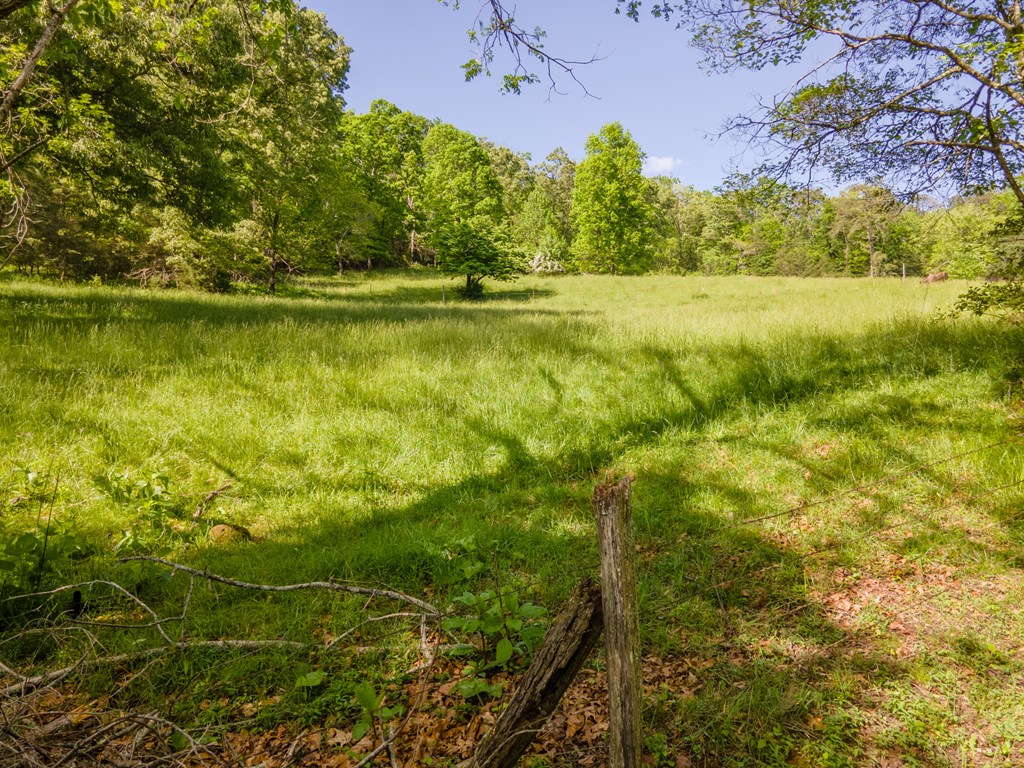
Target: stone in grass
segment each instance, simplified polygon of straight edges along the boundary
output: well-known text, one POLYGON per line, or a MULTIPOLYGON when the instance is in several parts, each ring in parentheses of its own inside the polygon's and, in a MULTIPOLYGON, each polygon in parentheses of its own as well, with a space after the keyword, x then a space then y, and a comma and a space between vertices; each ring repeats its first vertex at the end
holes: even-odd
POLYGON ((237 525, 223 523, 212 526, 209 532, 209 537, 211 541, 219 543, 234 543, 240 541, 249 541, 253 540, 253 536, 245 527, 237 525))

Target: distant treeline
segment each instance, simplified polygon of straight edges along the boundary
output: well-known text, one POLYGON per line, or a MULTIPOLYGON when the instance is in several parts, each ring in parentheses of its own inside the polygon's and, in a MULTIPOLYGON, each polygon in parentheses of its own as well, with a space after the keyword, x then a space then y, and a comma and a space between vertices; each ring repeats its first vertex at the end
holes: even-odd
MULTIPOLYGON (((8 175, 0 196, 10 210, 5 243, 7 263, 22 271, 71 279, 121 279, 222 290, 239 281, 275 287, 284 275, 423 264, 457 274, 501 277, 526 268, 628 274, 656 271, 765 275, 879 275, 944 271, 957 278, 1000 276, 1019 272, 1021 218, 1015 201, 994 190, 951 201, 902 201, 881 185, 859 184, 833 196, 760 178, 736 178, 713 192, 695 190, 672 178, 643 176, 641 149, 619 123, 605 126, 587 141, 587 155, 578 163, 557 148, 542 162, 379 100, 362 116, 345 110, 350 50, 321 16, 284 0, 257 16, 234 0, 207 3, 198 15, 185 0, 174 0, 70 22, 45 55, 15 105, 2 148, 8 175)), ((0 21, 0 74, 9 83, 47 20, 42 8, 29 7, 0 21)))

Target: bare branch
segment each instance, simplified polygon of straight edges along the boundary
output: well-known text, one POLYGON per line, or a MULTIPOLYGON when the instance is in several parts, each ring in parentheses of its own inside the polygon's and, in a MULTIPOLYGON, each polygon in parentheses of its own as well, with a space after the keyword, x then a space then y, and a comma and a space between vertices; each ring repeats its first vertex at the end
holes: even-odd
POLYGON ((248 583, 199 570, 157 557, 145 556, 134 556, 121 559, 120 563, 135 561, 145 561, 158 563, 178 571, 186 572, 207 580, 245 589, 268 592, 288 592, 302 590, 319 590, 334 591, 365 595, 371 597, 385 597, 413 605, 432 616, 441 616, 440 611, 429 603, 403 593, 388 589, 364 587, 333 582, 310 582, 287 585, 268 585, 248 583))

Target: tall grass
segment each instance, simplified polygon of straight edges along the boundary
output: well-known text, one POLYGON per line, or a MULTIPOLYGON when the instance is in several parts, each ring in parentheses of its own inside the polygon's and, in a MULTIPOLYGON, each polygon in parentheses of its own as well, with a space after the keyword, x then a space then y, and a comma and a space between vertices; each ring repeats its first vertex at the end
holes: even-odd
MULTIPOLYGON (((205 514, 249 528, 257 541, 233 545, 182 543, 175 556, 245 579, 274 583, 338 577, 442 594, 459 587, 451 569, 456 542, 473 541, 502 574, 553 607, 579 576, 597 571, 588 499, 597 476, 632 472, 640 548, 643 623, 647 647, 663 654, 711 655, 716 648, 766 640, 822 645, 844 636, 817 611, 803 610, 835 572, 884 557, 930 556, 972 572, 1016 572, 1022 529, 1013 511, 1021 491, 992 492, 1021 478, 1024 461, 1015 446, 977 450, 1018 436, 1024 342, 1020 332, 981 321, 942 318, 963 286, 873 281, 670 277, 525 279, 476 303, 453 302, 451 284, 430 276, 391 276, 309 282, 299 298, 270 299, 6 282, 0 285, 0 438, 8 499, 18 498, 28 469, 60 480, 52 515, 102 550, 138 524, 135 506, 115 503, 94 478, 119 473, 136 480, 164 470, 177 503, 190 511, 215 487, 232 484, 205 514), (817 507, 752 526, 738 523, 821 500, 855 486, 867 489, 817 507), (986 531, 984 543, 948 523, 953 512, 986 531), (941 460, 931 468, 890 480, 888 476, 941 460)), ((698 698, 676 699, 656 716, 691 752, 722 761, 761 760, 737 724, 743 710, 786 722, 786 760, 801 749, 820 758, 824 736, 801 748, 800 720, 818 709, 835 718, 848 711, 838 692, 852 661, 826 670, 836 681, 817 685, 795 710, 786 688, 797 684, 791 669, 733 658, 698 698), (715 728, 686 741, 683 726, 710 718, 715 728)), ((201 619, 211 631, 236 634, 248 627, 300 638, 325 619, 317 607, 282 611, 239 596, 201 619)), ((11 506, 0 523, 9 536, 34 524, 39 511, 23 503, 11 506)))

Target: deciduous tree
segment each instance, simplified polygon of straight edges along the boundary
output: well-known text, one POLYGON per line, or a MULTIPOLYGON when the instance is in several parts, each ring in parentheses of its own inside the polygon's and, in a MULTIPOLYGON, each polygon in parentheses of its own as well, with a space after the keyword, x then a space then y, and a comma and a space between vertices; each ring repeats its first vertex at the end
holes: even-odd
POLYGON ((378 210, 376 242, 369 242, 366 256, 415 261, 420 258, 419 230, 423 223, 423 214, 418 197, 423 175, 423 141, 430 127, 430 120, 403 110, 385 100, 375 100, 367 113, 360 115, 348 113, 343 118, 340 151, 356 171, 365 194, 378 210))
POLYGON ((448 124, 440 123, 431 128, 423 143, 425 170, 422 185, 422 197, 430 231, 429 242, 435 250, 437 267, 444 273, 466 275, 465 294, 471 297, 479 295, 484 277, 507 279, 519 271, 517 253, 509 245, 504 232, 502 185, 491 164, 491 158, 485 146, 475 137, 448 124))
POLYGON ((619 122, 605 125, 598 133, 590 136, 585 144, 587 156, 576 168, 572 205, 572 221, 575 231, 572 252, 575 266, 580 270, 604 273, 641 273, 649 268, 653 260, 654 216, 651 186, 642 174, 643 154, 639 146, 619 122))

